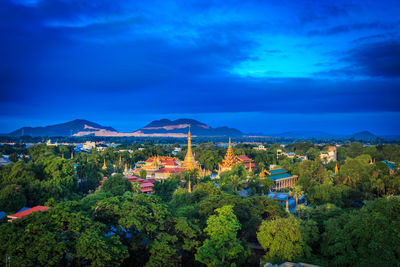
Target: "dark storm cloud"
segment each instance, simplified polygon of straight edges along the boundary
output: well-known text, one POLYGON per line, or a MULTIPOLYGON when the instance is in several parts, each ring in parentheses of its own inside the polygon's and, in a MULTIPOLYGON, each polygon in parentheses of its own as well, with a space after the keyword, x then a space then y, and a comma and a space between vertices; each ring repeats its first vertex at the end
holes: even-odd
POLYGON ((346 52, 339 61, 347 65, 343 68, 333 69, 323 72, 316 73, 317 75, 330 76, 337 76, 360 77, 360 76, 374 78, 400 78, 400 41, 391 39, 392 40, 387 40, 378 42, 363 44, 356 47, 346 52))
POLYGON ((391 30, 398 29, 400 26, 400 22, 388 23, 377 22, 373 22, 371 23, 366 23, 350 24, 338 25, 333 27, 317 30, 313 30, 309 31, 307 35, 310 36, 318 36, 335 35, 349 32, 353 31, 368 30, 374 29, 372 30, 391 30))
MULTIPOLYGON (((21 114, 27 113, 42 117, 52 114, 112 114, 150 114, 232 112, 300 113, 305 114, 367 112, 398 112, 400 108, 396 101, 399 97, 399 77, 399 42, 395 40, 370 43, 382 35, 387 36, 388 31, 396 32, 397 23, 372 19, 376 22, 343 22, 360 7, 354 5, 330 4, 329 0, 317 4, 312 1, 268 4, 264 1, 234 2, 208 1, 180 4, 176 2, 140 2, 116 0, 64 0, 18 1, 0 2, 0 115, 21 114), (332 62, 310 65, 327 70, 315 76, 292 78, 285 67, 291 65, 291 55, 302 53, 297 49, 314 51, 323 63, 326 54, 335 51, 336 60, 347 67, 339 68, 332 62), (357 33, 365 30, 364 36, 378 36, 365 39, 340 48, 326 41, 327 36, 357 33), (257 62, 265 77, 254 77, 250 75, 253 66, 244 66, 240 75, 234 68, 246 62, 257 62), (278 56, 285 56, 285 60, 277 63, 277 68, 261 69, 278 56), (371 79, 362 81, 353 78, 361 75, 371 79), (336 75, 342 79, 333 80, 336 75)), ((307 57, 294 60, 307 62, 307 57)))

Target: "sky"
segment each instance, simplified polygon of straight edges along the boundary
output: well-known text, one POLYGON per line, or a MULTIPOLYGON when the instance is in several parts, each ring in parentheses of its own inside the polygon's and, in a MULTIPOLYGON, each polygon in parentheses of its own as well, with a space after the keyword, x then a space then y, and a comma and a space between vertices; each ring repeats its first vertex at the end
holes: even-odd
POLYGON ((0 0, 0 132, 5 133, 24 126, 44 126, 78 119, 85 119, 126 132, 131 132, 157 119, 194 118, 213 127, 224 126, 234 127, 248 133, 277 133, 289 131, 321 131, 337 134, 347 134, 367 130, 379 135, 400 135, 400 5, 398 1, 381 0, 275 1, 250 0, 246 1, 189 1, 67 0, 0 0))

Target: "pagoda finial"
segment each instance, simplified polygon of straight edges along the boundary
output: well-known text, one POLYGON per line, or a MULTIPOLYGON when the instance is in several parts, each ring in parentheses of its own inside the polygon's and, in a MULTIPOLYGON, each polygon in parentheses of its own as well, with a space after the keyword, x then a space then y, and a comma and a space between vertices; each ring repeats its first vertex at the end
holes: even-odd
POLYGON ((124 173, 127 173, 128 171, 127 167, 127 163, 125 163, 124 173))
POLYGON ((286 200, 286 211, 289 212, 289 210, 288 197, 286 200))
POLYGON ((121 167, 122 163, 122 158, 120 154, 119 160, 119 164, 121 167))
POLYGON ((106 161, 104 157, 104 163, 102 168, 104 171, 107 167, 106 166, 106 161))
POLYGON ((192 153, 191 146, 191 139, 190 124, 189 126, 188 135, 187 152, 184 161, 183 165, 186 170, 192 170, 198 168, 197 164, 194 157, 192 153))
POLYGON ((228 147, 231 147, 231 137, 229 137, 229 140, 228 147))
POLYGON ((334 169, 335 175, 337 175, 339 171, 338 169, 338 165, 336 162, 335 171, 334 169))
POLYGON ((191 193, 191 183, 189 178, 188 185, 188 192, 191 193))

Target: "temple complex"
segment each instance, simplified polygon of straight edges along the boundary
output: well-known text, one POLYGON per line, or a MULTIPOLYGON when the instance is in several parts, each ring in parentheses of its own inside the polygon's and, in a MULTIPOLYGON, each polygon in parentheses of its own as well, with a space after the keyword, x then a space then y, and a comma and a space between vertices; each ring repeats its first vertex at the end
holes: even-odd
POLYGON ((249 171, 253 171, 255 168, 255 166, 252 159, 251 159, 245 155, 239 156, 235 156, 231 145, 231 138, 229 138, 229 142, 227 152, 221 164, 219 164, 219 168, 218 173, 231 170, 233 166, 240 164, 243 164, 249 171))
POLYGON ((137 162, 135 167, 134 174, 139 175, 141 170, 146 170, 146 178, 151 178, 161 180, 169 178, 171 174, 177 174, 184 171, 198 169, 200 175, 205 175, 208 173, 206 171, 201 169, 200 165, 196 162, 191 149, 191 133, 189 127, 188 138, 188 143, 187 152, 184 161, 182 162, 178 159, 174 157, 160 156, 154 156, 150 158, 143 162, 137 162))
POLYGON ((274 190, 287 189, 291 188, 292 187, 296 184, 298 177, 299 176, 293 175, 292 175, 286 170, 282 168, 276 168, 278 169, 273 169, 268 171, 264 170, 263 172, 263 176, 269 178, 273 180, 275 184, 274 190))
POLYGON ((180 167, 181 163, 178 159, 174 157, 160 156, 153 156, 148 159, 144 162, 138 162, 135 169, 134 173, 138 176, 141 170, 145 170, 147 175, 146 174, 146 178, 163 179, 169 178, 170 175, 174 173, 179 173, 185 170, 180 167))

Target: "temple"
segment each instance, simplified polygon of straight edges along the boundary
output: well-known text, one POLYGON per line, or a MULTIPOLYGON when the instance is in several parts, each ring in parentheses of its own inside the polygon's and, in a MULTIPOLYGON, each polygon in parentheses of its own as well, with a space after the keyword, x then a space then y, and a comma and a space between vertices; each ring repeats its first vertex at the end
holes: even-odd
POLYGON ((181 163, 178 159, 174 157, 160 156, 153 156, 148 159, 144 162, 137 162, 134 173, 139 176, 141 170, 146 170, 146 178, 150 178, 157 179, 161 180, 169 178, 170 175, 174 173, 179 173, 185 170, 180 167, 181 163))
POLYGON ((276 168, 278 169, 273 169, 268 171, 264 170, 263 172, 264 176, 273 180, 275 184, 274 190, 287 189, 291 188, 292 187, 296 184, 298 177, 298 176, 288 173, 288 171, 282 168, 276 168))
POLYGON ((139 175, 141 170, 146 170, 146 178, 151 178, 161 180, 169 178, 171 174, 177 174, 184 171, 189 170, 199 169, 201 175, 205 175, 208 173, 206 171, 201 169, 200 165, 196 162, 191 149, 191 133, 189 127, 188 138, 188 143, 187 152, 184 161, 182 162, 178 159, 174 157, 160 156, 155 156, 151 157, 143 162, 137 162, 134 171, 135 175, 139 175))
POLYGON ((202 169, 198 166, 200 165, 196 162, 194 157, 192 153, 191 146, 191 138, 190 125, 189 128, 188 135, 188 139, 187 152, 182 167, 186 170, 202 169))
POLYGON ((245 155, 239 156, 235 156, 231 145, 231 138, 229 138, 229 142, 227 152, 221 164, 219 164, 219 168, 218 173, 231 170, 233 166, 240 164, 242 164, 250 171, 254 170, 255 166, 252 159, 251 159, 245 155))

